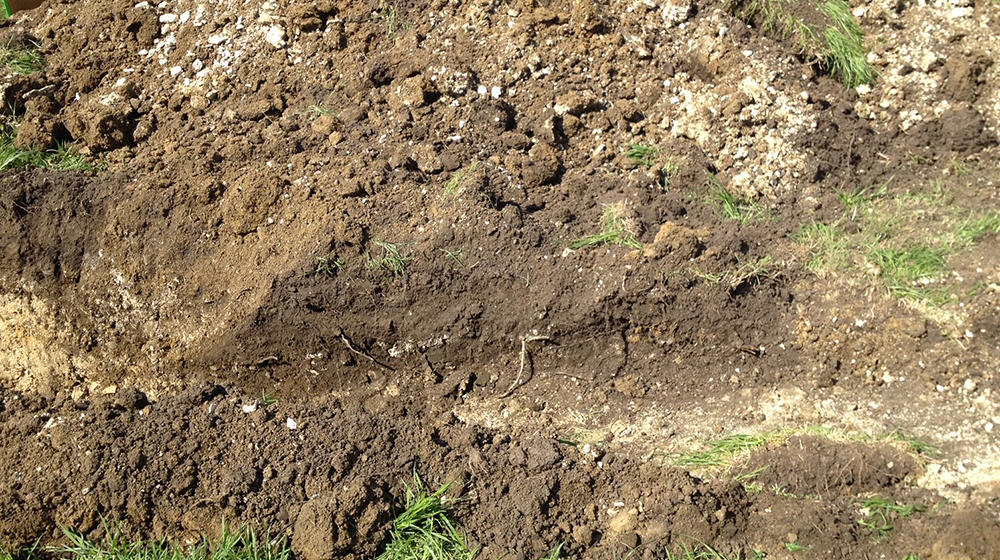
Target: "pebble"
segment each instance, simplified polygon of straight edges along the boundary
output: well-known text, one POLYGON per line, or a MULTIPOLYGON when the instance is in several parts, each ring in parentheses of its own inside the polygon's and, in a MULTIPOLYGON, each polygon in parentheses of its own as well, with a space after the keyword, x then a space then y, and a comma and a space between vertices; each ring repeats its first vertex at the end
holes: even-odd
POLYGON ((285 48, 286 44, 286 37, 284 29, 281 26, 273 25, 266 31, 265 40, 268 44, 277 49, 285 48))

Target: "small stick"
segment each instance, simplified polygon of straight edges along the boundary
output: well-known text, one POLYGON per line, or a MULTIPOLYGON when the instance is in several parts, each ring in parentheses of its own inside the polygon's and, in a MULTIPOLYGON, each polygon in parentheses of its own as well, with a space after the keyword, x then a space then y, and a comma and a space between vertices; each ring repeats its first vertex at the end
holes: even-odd
POLYGON ((377 365, 382 367, 390 371, 395 371, 395 369, 380 362, 363 350, 356 349, 343 332, 342 329, 339 334, 342 341, 350 351, 358 355, 366 358, 377 365))
POLYGON ((543 336, 523 336, 521 339, 520 368, 517 377, 512 385, 503 393, 498 398, 505 398, 509 396, 526 381, 530 380, 530 375, 533 368, 529 368, 529 377, 522 380, 528 356, 527 343, 537 341, 552 341, 551 337, 543 336))

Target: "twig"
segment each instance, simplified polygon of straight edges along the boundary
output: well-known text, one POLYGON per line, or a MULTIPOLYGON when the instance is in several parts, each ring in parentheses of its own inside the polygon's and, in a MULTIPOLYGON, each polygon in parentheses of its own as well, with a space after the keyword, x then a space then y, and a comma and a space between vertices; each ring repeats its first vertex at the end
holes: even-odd
POLYGON ((527 343, 537 341, 552 341, 551 337, 543 336, 523 336, 521 339, 520 364, 520 368, 517 377, 511 386, 503 393, 498 398, 505 398, 509 396, 526 381, 530 380, 530 376, 533 368, 529 368, 529 377, 526 379, 522 379, 529 356, 528 354, 527 343))
POLYGON ((382 363, 363 350, 356 349, 341 329, 339 336, 342 341, 348 349, 350 351, 358 355, 366 358, 377 365, 391 371, 396 371, 391 367, 382 363))

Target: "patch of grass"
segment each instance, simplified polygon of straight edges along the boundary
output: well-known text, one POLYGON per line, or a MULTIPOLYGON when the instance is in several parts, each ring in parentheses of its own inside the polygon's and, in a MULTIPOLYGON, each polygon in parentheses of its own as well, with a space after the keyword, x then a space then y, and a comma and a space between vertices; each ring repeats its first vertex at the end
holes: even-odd
POLYGON ((850 5, 844 0, 805 0, 795 3, 785 0, 751 0, 747 1, 729 0, 726 4, 736 7, 737 16, 749 23, 756 19, 760 21, 764 30, 773 33, 783 40, 791 40, 802 54, 819 60, 829 73, 847 87, 852 88, 862 84, 872 84, 875 79, 875 70, 867 60, 868 51, 864 43, 864 32, 851 13, 850 5), (803 18, 802 10, 813 10, 810 19, 819 23, 807 23, 803 18), (794 3, 800 15, 792 13, 791 8, 794 3))
POLYGON ((33 41, 22 42, 11 39, 7 41, 4 45, 0 46, 0 63, 15 74, 22 75, 32 74, 41 71, 44 67, 44 60, 39 51, 39 45, 33 41))
MULTIPOLYGON (((672 551, 669 549, 665 550, 665 556, 666 560, 742 560, 738 557, 729 557, 719 552, 709 545, 695 539, 697 545, 693 546, 687 542, 682 542, 678 548, 672 551)), ((754 555, 747 560, 763 560, 766 556, 765 552, 755 550, 754 555)))
POLYGON ((947 269, 943 249, 924 245, 916 245, 904 248, 896 248, 879 245, 870 247, 867 256, 870 271, 881 280, 890 293, 899 297, 928 300, 933 303, 945 303, 950 297, 943 288, 928 288, 928 284, 941 280, 947 269))
POLYGON ((601 231, 597 234, 576 239, 569 243, 569 248, 576 250, 606 245, 614 245, 623 246, 638 250, 642 250, 642 245, 635 236, 634 229, 624 217, 624 203, 620 203, 605 206, 600 222, 601 231))
POLYGON ((746 284, 759 284, 763 279, 773 278, 778 275, 778 270, 771 256, 767 256, 747 261, 741 261, 737 258, 737 264, 735 268, 716 273, 709 273, 696 268, 693 272, 697 277, 711 284, 724 285, 730 292, 746 284))
POLYGON ((318 276, 320 275, 333 276, 340 272, 344 271, 345 265, 343 260, 333 255, 323 255, 321 256, 317 256, 314 260, 314 265, 313 274, 318 276))
POLYGON ((856 218, 857 212, 870 203, 876 200, 887 197, 889 186, 893 180, 892 176, 889 179, 880 185, 871 185, 857 188, 852 191, 841 191, 837 193, 837 198, 852 215, 852 219, 856 218))
POLYGON ((275 393, 272 392, 262 391, 260 401, 262 406, 269 406, 277 403, 278 399, 275 393))
POLYGON ((340 113, 334 110, 324 107, 313 105, 306 109, 307 113, 317 116, 321 116, 328 115, 339 119, 340 113))
POLYGON ((709 193, 710 201, 716 205, 719 209, 720 213, 723 218, 737 221, 742 225, 746 225, 753 221, 767 218, 768 214, 766 208, 753 200, 736 196, 726 189, 720 186, 718 186, 709 193))
POLYGON ((395 9, 391 6, 383 4, 380 8, 373 13, 372 20, 382 22, 385 28, 386 34, 386 38, 392 38, 400 29, 404 30, 409 30, 411 26, 406 20, 399 16, 395 9))
POLYGON ((562 553, 562 549, 565 543, 561 543, 552 549, 544 556, 538 560, 563 560, 562 553))
POLYGON ((464 535, 459 532, 449 518, 448 514, 455 501, 445 494, 451 485, 447 484, 430 494, 424 488, 421 480, 415 473, 412 485, 406 485, 405 496, 405 510, 394 520, 391 532, 391 542, 377 560, 472 560, 478 551, 471 550, 464 535))
POLYGON ((862 518, 858 520, 859 525, 871 531, 875 542, 885 542, 894 528, 894 521, 907 518, 926 510, 926 506, 920 505, 901 505, 881 497, 876 496, 860 501, 860 514, 862 518))
POLYGON ((643 167, 649 171, 654 165, 660 149, 641 143, 631 145, 625 153, 626 157, 630 160, 630 164, 631 168, 643 167))
POLYGON ((10 550, 0 548, 0 560, 38 560, 42 549, 40 546, 40 538, 33 546, 10 550))
POLYGON ((95 166, 86 161, 83 157, 76 153, 74 145, 67 143, 59 143, 55 149, 49 150, 39 150, 34 148, 24 149, 18 148, 15 143, 17 135, 16 130, 8 129, 0 132, 0 170, 38 168, 59 171, 92 171, 96 170, 95 166))
POLYGON ((967 245, 974 244, 987 235, 994 235, 1000 233, 1000 213, 994 210, 990 210, 985 214, 975 217, 971 215, 956 226, 954 233, 955 237, 961 242, 967 245))
POLYGON ((872 84, 875 80, 875 70, 866 57, 868 52, 864 44, 864 34, 859 24, 854 20, 849 3, 843 0, 827 0, 819 6, 820 11, 831 19, 832 25, 822 30, 825 47, 820 49, 832 76, 838 79, 847 87, 852 88, 862 84, 872 84))
POLYGON ((905 448, 907 452, 920 458, 937 458, 941 457, 941 450, 937 447, 929 443, 914 437, 908 435, 898 429, 879 436, 874 439, 881 441, 895 442, 900 444, 905 448))
POLYGON ((785 549, 791 552, 801 552, 808 551, 809 547, 796 542, 788 542, 784 544, 785 549))
POLYGON ((827 224, 815 222, 800 229, 793 237, 795 241, 807 247, 810 255, 805 265, 806 269, 821 275, 831 271, 839 270, 849 267, 852 261, 852 247, 846 233, 839 224, 827 224))
MULTIPOLYGON (((704 449, 692 452, 670 455, 672 462, 675 466, 698 469, 712 469, 731 466, 741 457, 754 450, 767 446, 784 444, 791 436, 808 435, 828 438, 833 440, 868 443, 875 442, 899 443, 903 445, 910 454, 932 458, 939 455, 938 449, 930 444, 909 436, 898 430, 883 434, 872 435, 864 434, 836 433, 824 426, 814 425, 800 428, 786 428, 755 434, 731 434, 715 440, 708 440, 703 443, 704 449)), ((751 481, 767 468, 763 467, 754 471, 735 475, 733 479, 743 482, 751 481)))
POLYGON ((731 465, 735 457, 787 437, 787 433, 783 431, 777 431, 752 435, 746 434, 732 434, 717 440, 712 440, 705 442, 706 450, 677 455, 673 457, 673 465, 691 468, 713 468, 731 465))
POLYGON ((967 296, 967 289, 952 282, 947 263, 951 255, 970 249, 987 237, 1000 233, 1000 211, 962 207, 951 192, 946 181, 957 182, 966 179, 953 177, 930 181, 929 187, 896 193, 890 191, 891 178, 885 182, 836 193, 844 214, 830 222, 808 224, 791 236, 806 251, 805 268, 822 277, 842 277, 851 283, 872 283, 873 279, 893 297, 909 300, 923 306, 926 313, 933 314, 935 310, 967 296))
POLYGON ((111 527, 104 521, 105 539, 103 543, 90 542, 82 535, 67 528, 62 528, 69 544, 51 549, 53 553, 66 557, 70 560, 290 560, 290 550, 283 539, 273 539, 268 535, 261 535, 252 529, 243 527, 234 531, 223 523, 223 532, 218 540, 210 543, 204 541, 192 547, 183 547, 163 541, 156 542, 128 541, 119 530, 111 527))
POLYGON ((637 144, 632 144, 625 152, 625 156, 629 159, 629 169, 641 168, 655 173, 658 177, 659 186, 665 193, 671 186, 672 180, 680 173, 682 160, 672 157, 661 158, 661 149, 637 142, 637 144))
POLYGON ((456 172, 448 182, 447 181, 444 187, 444 192, 453 199, 457 198, 461 187, 468 182, 469 177, 479 168, 479 162, 474 161, 466 167, 456 172))
POLYGON ((411 256, 402 254, 397 244, 375 240, 373 244, 381 250, 383 256, 376 258, 369 255, 369 259, 366 265, 369 269, 387 270, 391 272, 395 275, 402 275, 412 258, 411 256))
POLYGON ((468 270, 468 268, 462 259, 462 255, 465 249, 452 250, 446 249, 440 249, 441 252, 446 256, 451 259, 463 269, 468 270))

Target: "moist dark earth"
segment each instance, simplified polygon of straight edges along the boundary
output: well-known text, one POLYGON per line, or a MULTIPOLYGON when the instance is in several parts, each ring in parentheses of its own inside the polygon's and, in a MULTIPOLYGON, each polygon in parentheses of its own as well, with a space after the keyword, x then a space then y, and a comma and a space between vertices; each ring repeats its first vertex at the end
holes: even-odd
POLYGON ((47 2, 0 25, 6 43, 38 44, 46 64, 38 73, 3 76, 4 118, 19 127, 16 145, 46 150, 66 141, 96 165, 93 171, 4 170, 0 178, 0 548, 58 543, 63 525, 100 540, 102 517, 131 537, 192 542, 219 534, 223 519, 284 535, 299 560, 376 557, 415 472, 431 487, 452 482, 456 519, 484 559, 536 559, 561 544, 566 558, 662 558, 682 547, 708 545, 726 557, 1000 559, 1000 411, 995 402, 1000 367, 1000 254, 995 233, 948 263, 963 296, 933 311, 906 303, 875 282, 816 274, 794 233, 810 223, 834 223, 845 212, 843 193, 880 185, 897 195, 943 185, 963 208, 997 209, 1000 72, 996 64, 1000 6, 986 0, 931 3, 861 2, 850 6, 866 33, 878 81, 850 90, 827 74, 825 64, 717 3, 674 1, 309 1, 47 2), (720 435, 818 426, 843 437, 802 434, 744 455, 728 471, 680 469, 673 459, 720 435), (865 525, 861 502, 872 497, 928 508, 879 535, 865 525), (614 207, 641 246, 570 247, 599 231, 606 209, 614 207), (759 219, 730 220, 712 199, 722 188, 764 210, 759 219), (918 455, 878 434, 899 433, 936 446, 941 453, 918 455), (659 151, 648 167, 625 155, 638 143, 659 151))

